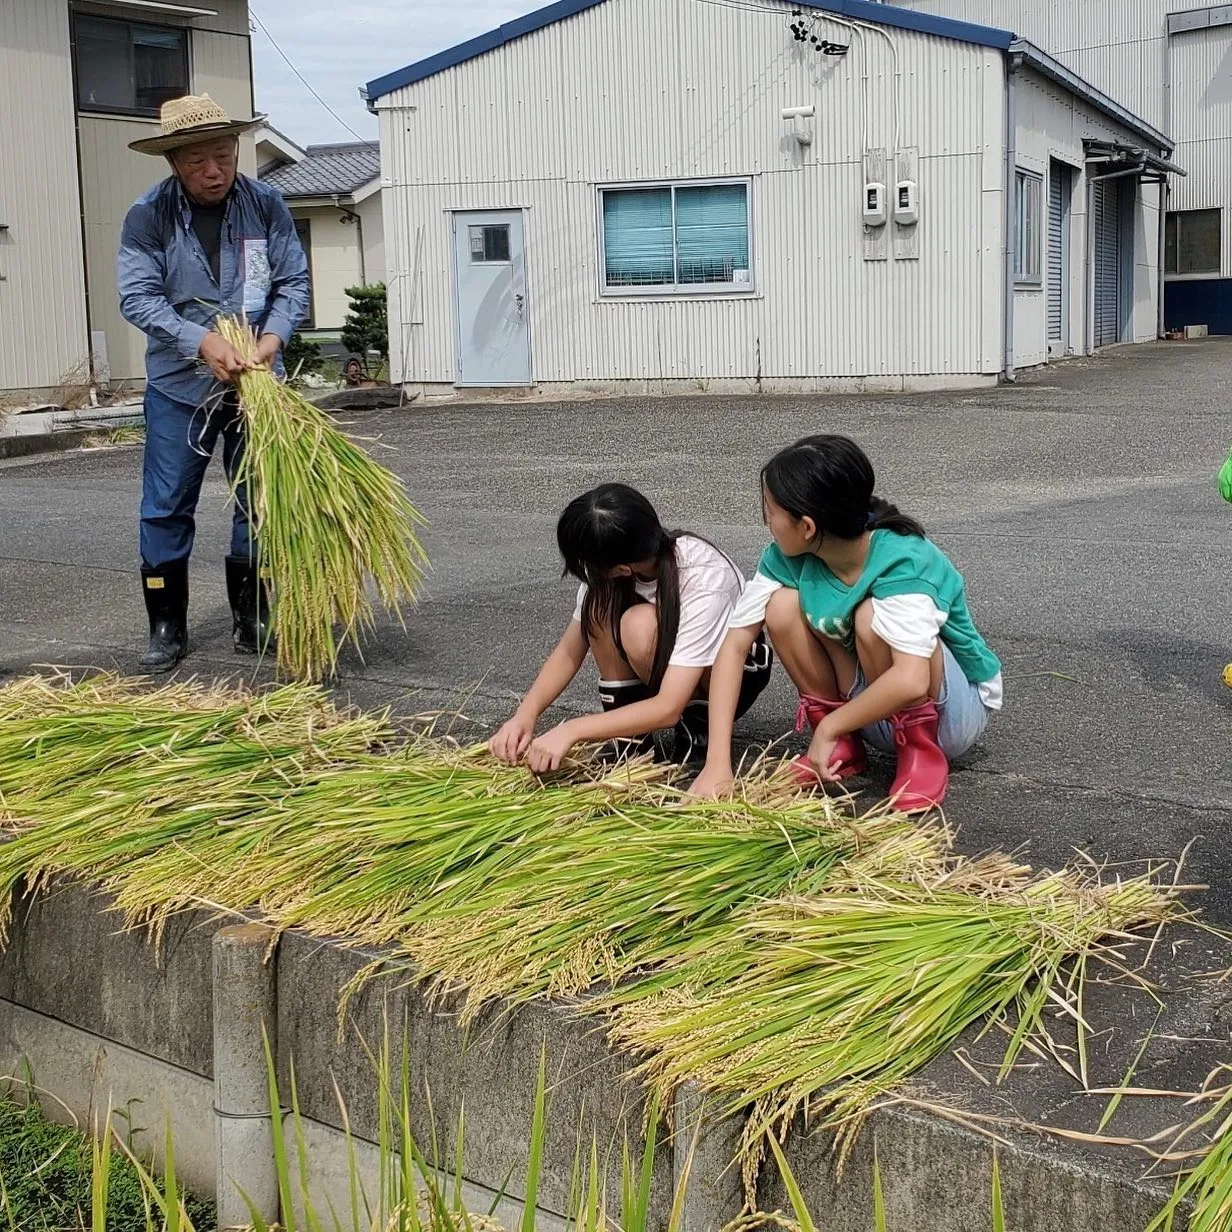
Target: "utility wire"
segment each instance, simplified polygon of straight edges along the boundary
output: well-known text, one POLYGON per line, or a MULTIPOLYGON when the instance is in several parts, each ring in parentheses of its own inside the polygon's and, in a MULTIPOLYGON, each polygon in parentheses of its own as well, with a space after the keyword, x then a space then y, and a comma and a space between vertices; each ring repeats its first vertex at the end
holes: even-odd
POLYGON ((249 11, 254 21, 278 54, 299 80, 328 113, 345 129, 359 141, 371 140, 358 134, 325 100, 308 81, 281 48, 250 4, 249 11))

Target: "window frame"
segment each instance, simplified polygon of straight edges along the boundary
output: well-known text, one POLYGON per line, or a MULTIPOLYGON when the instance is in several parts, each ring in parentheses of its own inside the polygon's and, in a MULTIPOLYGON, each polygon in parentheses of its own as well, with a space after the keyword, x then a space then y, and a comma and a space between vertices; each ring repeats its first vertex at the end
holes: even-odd
POLYGON ((1164 274, 1165 280, 1175 281, 1198 280, 1207 280, 1222 277, 1223 259, 1223 207, 1216 206, 1179 210, 1168 210, 1165 216, 1165 265, 1164 274), (1175 218, 1177 229, 1175 251, 1179 261, 1181 242, 1181 220, 1185 215, 1214 214, 1218 219, 1218 246, 1216 266, 1210 269, 1183 272, 1167 268, 1166 260, 1168 224, 1175 218))
POLYGON ((299 324, 298 329, 315 329, 316 314, 315 309, 315 287, 312 273, 311 218, 292 214, 292 219, 296 235, 304 251, 308 267, 309 289, 309 303, 306 318, 299 324))
POLYGON ((1044 281, 1044 176, 1028 168, 1015 167, 1015 216, 1014 277, 1015 286, 1033 289, 1042 289, 1044 281), (1033 190, 1035 208, 1033 221, 1027 217, 1027 206, 1029 195, 1026 190, 1029 184, 1033 190))
MULTIPOLYGON (((72 19, 72 61, 74 105, 77 113, 127 117, 145 119, 158 119, 160 108, 126 107, 84 102, 81 97, 81 81, 78 69, 79 25, 82 20, 109 23, 124 27, 128 30, 141 29, 175 33, 180 39, 186 93, 193 90, 191 32, 189 26, 138 20, 75 10, 72 19)), ((132 37, 130 32, 129 45, 131 51, 132 37)))
POLYGON ((599 299, 604 300, 663 300, 731 298, 742 299, 759 296, 755 255, 756 226, 753 196, 753 176, 729 176, 723 177, 668 179, 603 183, 596 185, 595 203, 597 232, 597 276, 599 299), (606 251, 604 217, 604 194, 659 189, 672 190, 674 270, 677 277, 679 260, 675 195, 677 189, 735 186, 744 187, 748 237, 749 265, 747 283, 682 283, 608 287, 606 280, 606 251))

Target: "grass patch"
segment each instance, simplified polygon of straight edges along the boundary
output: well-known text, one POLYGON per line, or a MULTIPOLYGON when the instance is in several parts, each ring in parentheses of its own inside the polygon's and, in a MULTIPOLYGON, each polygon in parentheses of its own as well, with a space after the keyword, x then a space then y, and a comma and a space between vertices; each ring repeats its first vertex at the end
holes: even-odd
MULTIPOLYGON (((6 1095, 0 1098, 0 1231, 5 1232, 82 1232, 92 1226, 94 1147, 91 1138, 79 1129, 50 1122, 36 1103, 6 1095)), ((106 1214, 107 1232, 147 1232, 144 1184, 137 1167, 118 1151, 111 1158, 106 1214)), ((196 1228, 215 1227, 213 1203, 187 1196, 184 1204, 196 1228)))

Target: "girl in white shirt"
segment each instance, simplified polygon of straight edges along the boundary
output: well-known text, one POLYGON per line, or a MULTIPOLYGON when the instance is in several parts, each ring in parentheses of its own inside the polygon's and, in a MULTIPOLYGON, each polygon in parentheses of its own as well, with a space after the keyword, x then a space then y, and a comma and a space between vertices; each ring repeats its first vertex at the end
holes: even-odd
MULTIPOLYGON (((566 572, 581 583, 572 620, 512 718, 491 738, 490 751, 510 765, 524 760, 535 773, 556 770, 575 744, 644 738, 662 729, 675 728, 675 758, 682 761, 705 754, 710 673, 746 579, 726 555, 702 538, 665 530, 648 499, 624 484, 605 484, 572 500, 558 522, 557 539, 566 572), (596 661, 603 712, 565 721, 536 739, 535 724, 575 677, 589 654, 596 661)), ((758 639, 747 657, 736 715, 746 712, 769 682, 772 659, 765 639, 758 639)))

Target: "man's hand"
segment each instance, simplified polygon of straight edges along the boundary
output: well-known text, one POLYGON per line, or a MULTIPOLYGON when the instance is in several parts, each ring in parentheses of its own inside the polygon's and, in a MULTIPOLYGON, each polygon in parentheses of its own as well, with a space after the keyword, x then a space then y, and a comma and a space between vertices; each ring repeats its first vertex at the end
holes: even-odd
POLYGON ((278 334, 268 332, 261 335, 257 345, 256 363, 258 366, 271 367, 282 346, 282 340, 278 334))
POLYGON ((217 332, 211 331, 205 336, 200 345, 199 354, 206 363, 217 380, 224 383, 231 383, 236 376, 246 370, 248 366, 237 350, 217 332))

